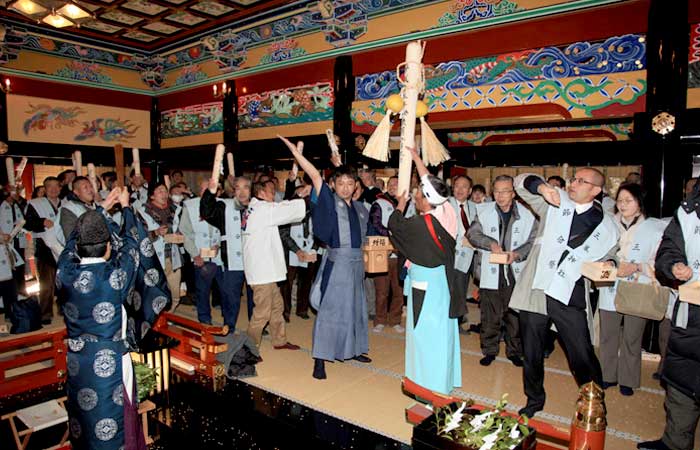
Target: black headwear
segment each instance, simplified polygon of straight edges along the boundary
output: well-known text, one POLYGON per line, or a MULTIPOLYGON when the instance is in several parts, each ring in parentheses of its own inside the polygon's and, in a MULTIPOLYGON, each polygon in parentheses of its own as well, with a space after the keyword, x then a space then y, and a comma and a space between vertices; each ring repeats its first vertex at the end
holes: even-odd
POLYGON ((110 233, 105 219, 101 213, 93 210, 90 210, 85 213, 78 219, 77 226, 78 233, 77 244, 79 246, 102 244, 110 240, 110 233))

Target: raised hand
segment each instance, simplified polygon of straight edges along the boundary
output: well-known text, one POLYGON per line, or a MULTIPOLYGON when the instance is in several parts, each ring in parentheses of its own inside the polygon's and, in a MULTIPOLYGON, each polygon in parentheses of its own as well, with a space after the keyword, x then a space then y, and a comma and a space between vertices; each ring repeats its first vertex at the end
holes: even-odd
POLYGON ((408 152, 409 151, 412 158, 415 161, 420 159, 420 156, 416 148, 414 147, 407 147, 408 152))
POLYGON ((210 193, 215 195, 217 193, 218 187, 218 180, 215 178, 210 178, 208 185, 208 189, 210 193))
POLYGON ((121 191, 120 187, 114 187, 110 192, 104 200, 100 204, 104 210, 109 210, 112 208, 119 198, 121 191))
POLYGON ((277 135, 278 138, 282 140, 296 158, 297 154, 301 154, 303 150, 303 142, 299 141, 297 145, 293 144, 290 140, 280 135, 277 135))
POLYGON ((130 201, 130 197, 128 189, 125 187, 118 187, 114 189, 119 189, 120 191, 119 195, 118 196, 118 200, 122 207, 123 208, 125 208, 129 206, 130 201))
POLYGON ((560 195, 558 190, 551 186, 546 183, 542 183, 538 188, 538 191, 543 198, 550 204, 554 206, 559 207, 561 203, 560 195))
POLYGON ((340 154, 337 152, 333 152, 332 151, 330 160, 334 167, 338 167, 342 165, 342 162, 340 154))

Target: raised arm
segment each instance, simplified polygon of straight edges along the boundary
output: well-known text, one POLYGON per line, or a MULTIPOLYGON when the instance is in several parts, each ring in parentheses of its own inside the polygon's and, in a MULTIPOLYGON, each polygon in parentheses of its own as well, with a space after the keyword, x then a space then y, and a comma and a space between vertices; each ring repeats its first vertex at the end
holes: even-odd
POLYGON ((416 166, 417 172, 420 180, 424 175, 429 175, 429 171, 423 162, 420 156, 415 148, 409 147, 408 150, 410 151, 411 157, 416 166))
POLYGON ((300 141, 295 145, 286 138, 278 135, 278 136, 287 146, 303 171, 309 176, 311 180, 317 195, 319 195, 323 184, 323 179, 320 173, 313 164, 304 157, 302 153, 303 147, 303 141, 300 141))

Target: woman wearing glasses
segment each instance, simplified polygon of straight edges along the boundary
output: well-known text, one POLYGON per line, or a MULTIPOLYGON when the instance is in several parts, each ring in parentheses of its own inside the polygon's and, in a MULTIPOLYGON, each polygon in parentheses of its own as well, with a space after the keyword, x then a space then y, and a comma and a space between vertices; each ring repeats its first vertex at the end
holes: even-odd
MULTIPOLYGON (((620 235, 618 257, 618 279, 613 287, 600 288, 600 354, 604 385, 604 389, 618 384, 621 395, 631 396, 640 385, 641 361, 641 342, 647 319, 617 312, 615 300, 621 281, 630 283, 651 284, 654 279, 654 261, 667 221, 646 217, 641 186, 637 184, 624 184, 619 187, 616 199, 616 210, 615 219, 620 235)), ((634 286, 627 284, 624 289, 633 294, 634 286)), ((648 298, 638 298, 639 302, 652 301, 648 298)))

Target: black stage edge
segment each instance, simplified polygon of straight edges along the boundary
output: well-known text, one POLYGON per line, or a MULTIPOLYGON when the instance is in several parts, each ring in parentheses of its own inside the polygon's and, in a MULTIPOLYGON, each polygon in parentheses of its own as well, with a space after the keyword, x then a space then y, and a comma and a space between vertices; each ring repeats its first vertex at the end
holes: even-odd
POLYGON ((195 449, 277 449, 281 450, 314 449, 394 449, 409 450, 410 446, 278 396, 240 381, 229 381, 219 392, 213 392, 194 382, 182 382, 172 385, 169 390, 170 406, 157 412, 151 419, 151 434, 157 434, 155 443, 150 448, 155 450, 180 448, 195 449), (165 419, 169 414, 169 423, 164 424, 165 419))

